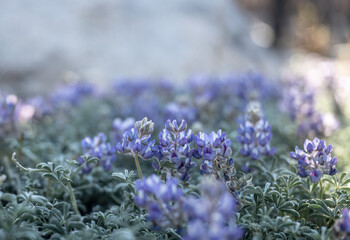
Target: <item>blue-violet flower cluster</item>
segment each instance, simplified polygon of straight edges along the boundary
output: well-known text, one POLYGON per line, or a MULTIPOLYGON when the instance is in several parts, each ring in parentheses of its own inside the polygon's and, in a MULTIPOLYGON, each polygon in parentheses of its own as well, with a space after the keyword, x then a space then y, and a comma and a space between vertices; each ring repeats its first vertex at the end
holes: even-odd
POLYGON ((203 180, 201 185, 202 195, 200 199, 193 196, 185 196, 181 188, 178 187, 177 179, 169 176, 167 182, 163 183, 157 175, 152 175, 147 178, 135 181, 135 186, 137 193, 134 200, 137 205, 148 210, 148 219, 153 222, 154 226, 163 229, 171 227, 175 229, 180 230, 187 224, 184 235, 184 240, 205 239, 211 240, 216 239, 241 239, 245 232, 235 224, 234 218, 234 214, 236 210, 236 201, 232 195, 228 192, 223 184, 211 178, 207 178, 203 180))
MULTIPOLYGON (((99 133, 99 134, 95 136, 92 138, 88 137, 84 138, 81 142, 81 146, 83 147, 85 156, 91 156, 96 158, 100 160, 101 161, 101 165, 106 171, 111 170, 112 167, 112 163, 116 160, 115 151, 115 150, 110 143, 106 142, 107 138, 105 134, 103 133, 99 133)), ((94 164, 92 163, 85 163, 85 161, 83 157, 79 157, 77 161, 81 164, 85 164, 82 169, 83 173, 89 173, 93 170, 94 164)))
POLYGON ((144 159, 149 159, 153 157, 157 152, 158 148, 155 144, 155 140, 151 140, 151 135, 154 129, 154 123, 146 118, 144 118, 140 121, 136 121, 134 127, 133 127, 125 132, 123 136, 122 142, 117 142, 116 147, 117 151, 121 153, 128 154, 135 156, 138 156, 144 159))
POLYGON ((193 134, 191 130, 187 130, 187 123, 183 119, 179 125, 176 120, 171 121, 167 120, 164 128, 159 134, 159 148, 158 159, 153 163, 153 167, 157 170, 163 171, 175 176, 183 181, 188 181, 190 178, 189 171, 195 166, 195 162, 192 161, 192 157, 193 153, 191 149, 190 145, 193 140, 193 134), (163 166, 165 162, 169 162, 174 164, 174 168, 170 169, 163 166))
POLYGON ((202 181, 201 186, 202 196, 198 199, 193 197, 189 197, 186 202, 185 210, 187 211, 188 219, 187 229, 184 238, 186 240, 195 240, 199 239, 204 240, 212 240, 216 239, 225 240, 225 239, 230 240, 240 239, 244 236, 244 231, 236 225, 233 217, 236 210, 236 201, 233 196, 229 193, 221 182, 209 178, 202 181))
POLYGON ((247 112, 245 118, 239 122, 238 133, 237 141, 242 145, 240 152, 243 156, 249 156, 251 159, 256 160, 262 155, 271 156, 275 153, 275 149, 270 146, 270 142, 272 138, 271 126, 266 119, 264 119, 261 111, 261 107, 258 102, 252 101, 254 102, 250 102, 247 108, 247 112))
POLYGON ((304 151, 299 149, 296 145, 295 152, 290 152, 290 157, 298 161, 298 174, 302 177, 310 177, 311 182, 318 182, 320 178, 321 178, 323 174, 334 175, 338 172, 335 166, 337 162, 337 157, 332 157, 331 153, 333 149, 332 145, 327 146, 325 141, 316 138, 312 141, 306 139, 304 143, 304 151))
POLYGON ((76 105, 85 97, 94 94, 94 87, 93 85, 86 82, 81 81, 77 81, 79 82, 71 83, 58 89, 54 92, 53 92, 51 96, 51 100, 54 105, 64 105, 68 104, 69 105, 71 104, 76 105))
POLYGON ((342 211, 342 215, 335 223, 335 231, 338 236, 338 239, 347 240, 349 240, 350 238, 350 212, 348 208, 344 208, 342 211))
POLYGON ((198 159, 202 158, 202 163, 200 169, 201 174, 213 174, 222 179, 228 179, 231 171, 225 171, 232 169, 231 167, 233 164, 233 159, 231 158, 232 152, 231 146, 232 142, 231 140, 226 138, 226 133, 219 130, 217 133, 213 132, 209 134, 202 132, 195 136, 194 141, 197 147, 196 151, 192 155, 198 159))
POLYGON ((184 205, 184 198, 182 189, 177 187, 177 179, 169 177, 166 183, 163 183, 159 177, 155 175, 152 175, 148 177, 141 180, 136 180, 135 187, 137 191, 137 195, 135 197, 135 203, 140 207, 147 209, 148 213, 148 219, 154 223, 154 225, 163 229, 170 227, 177 228, 181 227, 184 223, 186 218, 185 212, 183 211, 184 205))

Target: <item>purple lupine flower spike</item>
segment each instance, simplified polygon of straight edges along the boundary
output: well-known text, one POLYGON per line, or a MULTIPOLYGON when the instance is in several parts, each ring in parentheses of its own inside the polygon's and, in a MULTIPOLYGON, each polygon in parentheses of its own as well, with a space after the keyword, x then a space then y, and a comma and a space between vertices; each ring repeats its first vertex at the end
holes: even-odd
POLYGON ((235 177, 236 171, 233 158, 231 158, 232 152, 231 146, 232 142, 231 140, 227 138, 226 133, 219 130, 219 131, 210 133, 209 136, 207 133, 201 132, 194 137, 194 142, 198 147, 192 152, 194 157, 198 159, 202 159, 202 162, 200 166, 200 173, 204 175, 212 175, 217 179, 225 183, 229 190, 234 194, 238 187, 239 183, 237 182, 237 178, 235 177))
POLYGON ((151 158, 155 156, 158 150, 158 146, 155 145, 155 141, 150 139, 154 129, 154 123, 146 118, 144 118, 140 121, 135 122, 134 126, 128 130, 124 132, 122 140, 116 144, 116 150, 120 153, 134 155, 136 155, 146 160, 151 158))
POLYGON ((190 240, 195 239, 241 239, 245 232, 234 222, 233 215, 236 210, 236 201, 232 195, 226 189, 225 185, 215 180, 209 178, 204 180, 201 185, 202 195, 201 199, 193 196, 185 196, 182 190, 178 185, 178 180, 168 175, 166 183, 162 181, 157 175, 152 175, 147 178, 135 181, 135 187, 137 192, 134 201, 140 207, 147 209, 148 213, 147 217, 157 228, 165 229, 170 227, 176 229, 183 229, 184 235, 184 239, 190 240))
MULTIPOLYGON (((89 137, 85 137, 81 142, 81 145, 84 150, 84 155, 87 156, 91 156, 96 158, 100 160, 101 166, 107 171, 111 170, 113 162, 116 160, 115 152, 116 152, 115 148, 113 148, 111 144, 107 142, 107 138, 105 134, 103 133, 98 133, 93 139, 89 137)), ((90 173, 93 169, 93 165, 92 163, 88 163, 82 168, 83 173, 90 173)), ((80 164, 84 164, 85 162, 84 158, 79 156, 78 161, 80 164)))
POLYGON ((182 189, 177 186, 177 179, 169 177, 167 182, 163 183, 159 177, 155 175, 151 175, 151 176, 135 182, 135 186, 137 193, 134 200, 136 204, 140 207, 146 208, 149 214, 148 219, 153 222, 153 224, 159 227, 164 229, 170 227, 176 228, 181 226, 185 222, 186 216, 183 210, 184 198, 182 189))
POLYGON ((304 143, 304 151, 296 147, 294 152, 290 152, 289 156, 293 159, 298 161, 298 172, 299 176, 304 177, 310 177, 311 182, 318 182, 320 178, 321 178, 323 174, 334 175, 338 172, 335 166, 338 160, 336 157, 332 157, 331 154, 333 147, 330 145, 327 146, 325 141, 316 138, 312 141, 306 139, 304 143))
POLYGON ((237 131, 238 135, 237 140, 242 146, 240 150, 240 154, 244 156, 249 156, 251 159, 256 160, 262 155, 271 156, 275 153, 275 149, 270 146, 270 142, 272 138, 271 127, 267 121, 267 120, 263 118, 260 104, 257 102, 251 102, 247 108, 247 113, 245 119, 239 122, 239 126, 237 131))
POLYGON ((230 192, 228 192, 224 184, 215 180, 207 178, 203 180, 201 184, 202 196, 198 200, 190 196, 185 203, 185 209, 188 215, 188 223, 184 238, 186 240, 209 239, 221 239, 225 240, 232 239, 236 240, 241 239, 244 235, 244 231, 236 225, 232 218, 233 214, 236 210, 236 201, 230 192))
POLYGON ((185 182, 191 179, 189 172, 196 164, 192 161, 193 151, 190 145, 193 140, 193 134, 191 130, 187 130, 187 124, 185 120, 182 120, 179 124, 177 120, 167 120, 165 124, 165 128, 159 133, 159 151, 158 158, 153 165, 156 166, 156 170, 168 173, 185 182), (163 168, 162 166, 165 162, 169 162, 173 164, 173 168, 163 168))

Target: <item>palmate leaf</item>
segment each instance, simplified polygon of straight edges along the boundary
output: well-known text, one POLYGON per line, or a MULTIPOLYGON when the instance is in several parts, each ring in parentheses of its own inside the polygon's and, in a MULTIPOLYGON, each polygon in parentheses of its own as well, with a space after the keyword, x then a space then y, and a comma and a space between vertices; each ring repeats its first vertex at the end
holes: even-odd
POLYGON ((17 202, 17 196, 14 194, 8 193, 4 193, 0 191, 0 200, 6 201, 9 202, 17 202))
POLYGON ((32 224, 37 218, 34 207, 29 203, 25 203, 18 204, 14 202, 4 207, 0 206, 0 239, 30 239, 28 240, 35 239, 41 239, 40 234, 34 224, 32 224))
POLYGON ((110 239, 116 239, 131 240, 135 240, 136 238, 134 234, 131 230, 132 229, 124 228, 120 228, 122 229, 117 229, 113 230, 113 231, 110 235, 110 239))
POLYGON ((46 234, 58 234, 62 236, 65 234, 65 230, 58 222, 54 222, 54 223, 43 224, 42 228, 43 228, 42 232, 46 234))
POLYGON ((17 230, 11 234, 9 234, 4 238, 2 239, 10 239, 12 238, 8 235, 14 235, 14 238, 12 239, 34 240, 38 239, 42 239, 39 233, 33 226, 29 225, 23 225, 25 226, 20 226, 17 230))
POLYGON ((52 206, 52 205, 47 198, 41 195, 39 195, 33 192, 23 192, 23 193, 18 195, 17 197, 18 201, 25 201, 30 202, 36 205, 47 206, 52 206))
POLYGON ((59 178, 55 173, 51 172, 49 173, 43 173, 43 176, 47 177, 55 181, 58 181, 59 179, 59 178))
POLYGON ((249 185, 251 186, 246 186, 245 189, 244 189, 242 194, 244 195, 251 194, 261 194, 262 192, 260 187, 260 192, 256 187, 249 185))
POLYGON ((125 170, 124 173, 119 172, 115 173, 112 173, 112 176, 125 182, 129 182, 127 183, 134 185, 134 182, 133 182, 136 176, 135 172, 133 171, 125 170))
POLYGON ((300 218, 300 214, 295 210, 291 208, 287 208, 289 209, 282 209, 280 210, 291 215, 295 217, 296 218, 300 218))
POLYGON ((88 227, 89 228, 82 229, 78 231, 73 231, 69 233, 69 234, 65 236, 65 239, 69 240, 73 240, 90 239, 100 239, 105 238, 103 239, 108 239, 107 236, 108 234, 104 232, 98 230, 94 228, 88 227))
POLYGON ((316 240, 333 240, 334 238, 334 236, 332 236, 332 229, 327 229, 328 228, 324 227, 325 226, 321 227, 320 231, 313 230, 311 233, 305 233, 305 234, 309 239, 316 240))
POLYGON ((346 191, 350 191, 350 185, 349 187, 350 179, 350 178, 348 178, 346 173, 342 173, 339 178, 339 181, 337 177, 337 176, 326 177, 321 180, 328 183, 329 183, 331 188, 332 187, 335 188, 336 191, 340 191, 342 190, 346 191))
POLYGON ((36 166, 37 168, 47 170, 49 172, 53 172, 55 167, 55 164, 52 162, 44 162, 40 163, 36 166))
POLYGON ((339 208, 337 206, 333 209, 329 208, 326 203, 322 200, 321 199, 317 199, 313 201, 316 202, 309 205, 310 208, 316 211, 316 212, 310 215, 310 217, 316 217, 316 215, 319 217, 327 219, 336 219, 339 212, 339 208))
POLYGON ((339 182, 342 183, 345 178, 347 174, 344 172, 340 175, 339 182))
POLYGON ((77 230, 81 230, 85 228, 86 227, 84 223, 80 221, 73 221, 71 218, 68 222, 67 220, 67 229, 68 231, 77 230))
POLYGON ((310 204, 309 207, 319 212, 323 213, 323 215, 327 217, 331 217, 331 212, 328 208, 324 208, 321 206, 317 204, 310 204))

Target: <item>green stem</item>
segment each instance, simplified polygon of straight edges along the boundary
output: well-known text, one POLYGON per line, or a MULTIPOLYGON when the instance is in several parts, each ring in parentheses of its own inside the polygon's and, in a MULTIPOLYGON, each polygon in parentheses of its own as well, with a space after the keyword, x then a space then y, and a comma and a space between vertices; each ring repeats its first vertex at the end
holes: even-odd
POLYGON ((77 207, 77 205, 74 193, 70 182, 67 183, 68 191, 70 196, 74 211, 77 215, 80 215, 80 213, 77 207))
POLYGON ((15 164, 20 170, 25 171, 30 173, 35 172, 51 172, 49 171, 44 169, 30 168, 26 168, 19 163, 16 158, 16 153, 15 151, 12 155, 12 160, 15 164))
POLYGON ((137 154, 134 154, 135 163, 137 168, 137 169, 140 179, 144 178, 143 177, 141 168, 140 163, 139 163, 137 154))

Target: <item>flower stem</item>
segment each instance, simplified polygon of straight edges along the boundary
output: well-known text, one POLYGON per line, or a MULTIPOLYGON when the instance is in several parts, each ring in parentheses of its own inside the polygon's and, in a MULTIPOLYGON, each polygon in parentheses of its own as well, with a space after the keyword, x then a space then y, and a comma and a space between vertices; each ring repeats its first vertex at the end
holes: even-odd
POLYGON ((74 212, 78 215, 80 215, 80 213, 77 207, 77 205, 74 193, 70 182, 67 183, 68 190, 71 200, 73 207, 74 212))
POLYGON ((139 163, 137 154, 134 154, 135 163, 137 168, 137 169, 140 179, 144 178, 143 177, 141 168, 140 163, 139 163))
POLYGON ((34 172, 43 172, 41 173, 49 172, 49 171, 45 169, 31 168, 27 168, 21 165, 16 158, 16 152, 15 152, 12 154, 12 158, 11 158, 14 163, 20 170, 31 173, 34 172))

